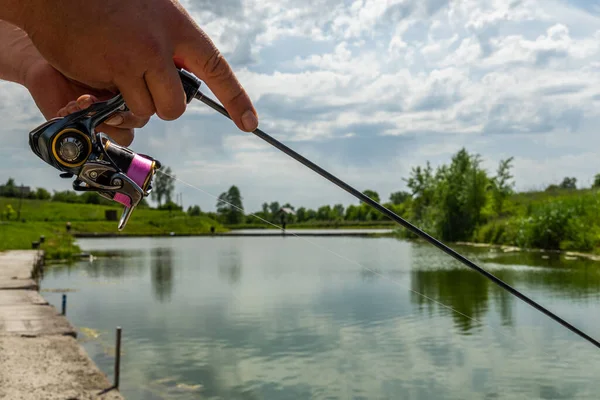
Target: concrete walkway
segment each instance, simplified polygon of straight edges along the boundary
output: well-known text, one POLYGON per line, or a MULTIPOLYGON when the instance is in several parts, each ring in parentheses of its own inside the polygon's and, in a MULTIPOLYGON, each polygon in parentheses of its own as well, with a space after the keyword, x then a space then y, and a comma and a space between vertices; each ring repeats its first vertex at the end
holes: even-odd
POLYGON ((122 396, 115 390, 99 394, 112 386, 106 376, 99 370, 76 340, 77 332, 65 318, 38 293, 38 283, 32 278, 39 260, 37 251, 11 251, 0 253, 0 399, 21 400, 82 400, 86 399, 123 400, 122 396))

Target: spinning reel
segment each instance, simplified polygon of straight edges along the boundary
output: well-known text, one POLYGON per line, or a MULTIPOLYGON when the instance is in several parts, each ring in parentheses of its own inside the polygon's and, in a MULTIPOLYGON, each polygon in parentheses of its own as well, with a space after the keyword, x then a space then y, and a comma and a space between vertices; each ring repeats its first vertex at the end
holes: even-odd
MULTIPOLYGON (((152 157, 137 153, 114 142, 104 133, 96 132, 96 127, 104 122, 117 112, 128 110, 121 93, 107 101, 96 103, 87 108, 64 117, 51 119, 29 133, 29 143, 33 152, 45 162, 62 172, 60 176, 67 179, 74 177, 73 186, 74 191, 94 191, 105 198, 122 204, 124 208, 118 227, 119 231, 123 230, 135 208, 151 191, 153 178, 157 170, 161 168, 161 163, 152 157)), ((181 68, 179 72, 188 105, 197 94, 201 83, 196 77, 181 68)))

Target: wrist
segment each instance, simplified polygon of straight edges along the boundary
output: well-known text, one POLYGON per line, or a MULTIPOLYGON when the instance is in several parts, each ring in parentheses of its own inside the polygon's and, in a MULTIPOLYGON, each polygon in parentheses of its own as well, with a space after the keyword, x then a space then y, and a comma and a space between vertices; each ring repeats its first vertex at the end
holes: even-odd
POLYGON ((17 83, 25 86, 27 76, 32 66, 40 62, 45 61, 26 33, 21 29, 15 25, 4 20, 0 20, 0 79, 17 83))

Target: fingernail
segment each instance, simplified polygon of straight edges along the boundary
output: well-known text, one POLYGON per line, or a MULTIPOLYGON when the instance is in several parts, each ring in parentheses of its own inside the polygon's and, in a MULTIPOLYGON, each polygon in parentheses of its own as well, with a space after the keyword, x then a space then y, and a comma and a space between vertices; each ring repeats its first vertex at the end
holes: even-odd
POLYGON ((254 131, 258 126, 258 120, 256 116, 253 112, 252 110, 247 110, 242 116, 242 122, 244 129, 248 130, 249 131, 254 131))
POLYGON ((124 120, 122 116, 119 114, 117 114, 105 122, 108 125, 113 126, 117 126, 122 124, 124 120))
POLYGON ((91 97, 86 97, 77 101, 77 105, 81 108, 87 108, 90 104, 91 106, 92 101, 91 97))

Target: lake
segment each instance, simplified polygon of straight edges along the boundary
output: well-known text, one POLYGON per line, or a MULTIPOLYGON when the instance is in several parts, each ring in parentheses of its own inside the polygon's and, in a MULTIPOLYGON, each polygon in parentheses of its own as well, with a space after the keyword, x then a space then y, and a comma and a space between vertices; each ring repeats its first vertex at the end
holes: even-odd
MULTIPOLYGON (((60 310, 62 291, 68 291, 67 317, 80 331, 79 340, 96 363, 112 380, 113 375, 115 327, 123 327, 123 354, 121 364, 121 391, 127 400, 182 399, 600 399, 600 350, 429 244, 388 238, 332 237, 287 237, 216 237, 92 239, 78 240, 83 250, 109 252, 110 257, 47 268, 41 286, 45 298, 60 310)), ((600 338, 600 263, 540 253, 514 253, 456 246, 459 251, 595 338, 600 338)))

